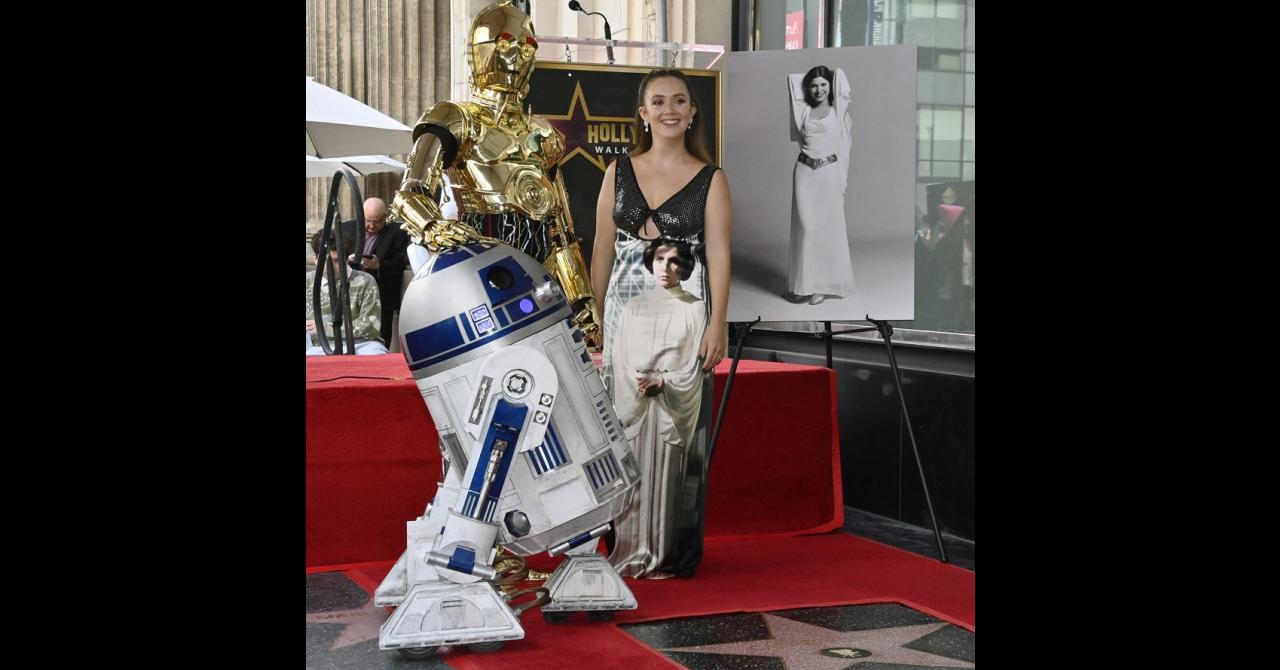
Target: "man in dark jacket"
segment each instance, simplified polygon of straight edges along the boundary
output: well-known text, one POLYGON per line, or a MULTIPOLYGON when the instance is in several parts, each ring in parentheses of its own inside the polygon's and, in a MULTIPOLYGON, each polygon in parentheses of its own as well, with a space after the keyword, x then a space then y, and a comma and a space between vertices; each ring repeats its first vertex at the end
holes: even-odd
MULTIPOLYGON (((382 312, 381 335, 389 347, 392 343, 392 332, 395 313, 399 309, 404 270, 408 263, 406 251, 410 239, 398 224, 387 226, 387 205, 381 198, 371 197, 364 201, 365 235, 364 247, 358 256, 354 253, 347 259, 350 265, 373 275, 377 282, 382 312)), ((354 231, 355 221, 347 221, 344 226, 354 231)))

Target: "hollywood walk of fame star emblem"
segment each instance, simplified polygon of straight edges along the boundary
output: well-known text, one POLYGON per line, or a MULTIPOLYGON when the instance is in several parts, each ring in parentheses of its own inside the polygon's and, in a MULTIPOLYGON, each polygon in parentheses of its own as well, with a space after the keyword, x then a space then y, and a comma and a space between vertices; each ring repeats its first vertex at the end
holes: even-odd
POLYGON ((377 640, 381 626, 389 616, 385 608, 375 606, 372 597, 359 609, 306 613, 306 624, 342 624, 346 626, 330 647, 331 651, 361 643, 370 640, 377 640))
POLYGON ((663 648, 664 652, 673 652, 780 657, 788 670, 841 670, 850 667, 850 656, 841 654, 826 654, 828 650, 842 649, 866 654, 858 657, 853 666, 861 663, 896 664, 946 668, 974 668, 975 664, 903 646, 950 624, 943 622, 842 632, 763 612, 762 617, 772 635, 770 639, 670 648, 663 648))
MULTIPOLYGON (((582 83, 577 81, 568 111, 562 115, 538 113, 565 136, 566 151, 556 164, 563 165, 575 156, 580 155, 603 171, 607 168, 604 159, 595 153, 594 146, 611 143, 607 140, 591 142, 590 124, 625 124, 628 128, 632 121, 632 117, 595 116, 591 114, 582 89, 582 83)), ((626 144, 630 144, 629 138, 626 144)))

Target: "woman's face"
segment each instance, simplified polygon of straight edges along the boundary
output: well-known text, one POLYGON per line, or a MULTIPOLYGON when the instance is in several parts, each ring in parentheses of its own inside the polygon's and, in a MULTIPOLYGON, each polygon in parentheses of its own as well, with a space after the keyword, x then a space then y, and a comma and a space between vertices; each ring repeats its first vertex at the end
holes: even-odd
POLYGON ((824 78, 819 76, 810 81, 808 87, 808 91, 811 97, 819 104, 827 101, 830 93, 830 83, 824 78))
POLYGON ((669 137, 680 137, 688 128, 696 114, 689 92, 683 81, 674 77, 660 77, 650 81, 645 91, 644 104, 640 109, 641 118, 649 123, 653 134, 669 137))
POLYGON ((680 283, 680 271, 677 248, 669 245, 663 245, 656 250, 653 261, 652 268, 657 285, 663 288, 672 288, 680 283))

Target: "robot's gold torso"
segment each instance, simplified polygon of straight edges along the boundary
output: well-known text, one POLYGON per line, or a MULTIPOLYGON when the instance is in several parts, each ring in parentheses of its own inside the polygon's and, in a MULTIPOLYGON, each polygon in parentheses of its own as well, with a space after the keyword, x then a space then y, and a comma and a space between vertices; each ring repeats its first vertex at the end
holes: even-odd
POLYGON ((451 179, 461 212, 491 214, 516 211, 538 221, 559 213, 560 202, 549 174, 565 149, 564 136, 541 117, 514 112, 505 112, 497 118, 487 107, 473 103, 441 102, 421 118, 418 125, 431 124, 447 126, 458 142, 458 153, 451 166, 451 179))
POLYGON ((419 119, 413 131, 414 146, 403 181, 389 211, 404 225, 414 241, 437 253, 484 237, 470 215, 507 214, 524 217, 524 222, 502 221, 501 240, 530 254, 549 268, 558 281, 575 313, 573 318, 594 347, 600 344, 599 316, 567 203, 562 176, 554 171, 565 150, 564 136, 541 117, 522 113, 515 94, 472 89, 480 102, 440 101, 419 119), (447 170, 458 209, 458 219, 444 219, 435 196, 447 170))

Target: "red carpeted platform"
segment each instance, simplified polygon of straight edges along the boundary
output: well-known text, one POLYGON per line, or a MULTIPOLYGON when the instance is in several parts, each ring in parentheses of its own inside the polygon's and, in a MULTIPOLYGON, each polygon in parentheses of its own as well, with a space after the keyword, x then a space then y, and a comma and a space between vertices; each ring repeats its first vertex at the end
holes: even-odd
MULTIPOLYGON (((376 356, 307 357, 306 408, 306 562, 309 567, 396 559, 405 547, 405 522, 421 514, 432 496, 441 470, 434 425, 401 354, 376 356)), ((824 368, 746 360, 739 364, 726 419, 712 462, 709 476, 707 538, 785 537, 824 532, 843 525, 834 373, 824 368)), ((715 404, 717 410, 729 366, 727 360, 716 369, 715 404)))

